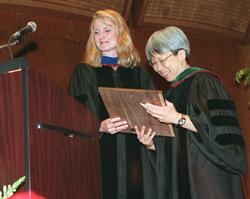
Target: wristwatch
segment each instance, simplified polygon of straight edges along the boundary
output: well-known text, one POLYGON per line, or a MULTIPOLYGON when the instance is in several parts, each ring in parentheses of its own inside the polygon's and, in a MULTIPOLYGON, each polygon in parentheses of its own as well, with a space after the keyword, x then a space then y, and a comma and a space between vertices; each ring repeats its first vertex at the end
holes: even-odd
POLYGON ((183 113, 180 119, 179 118, 177 125, 179 126, 183 126, 186 122, 186 118, 185 118, 183 113))

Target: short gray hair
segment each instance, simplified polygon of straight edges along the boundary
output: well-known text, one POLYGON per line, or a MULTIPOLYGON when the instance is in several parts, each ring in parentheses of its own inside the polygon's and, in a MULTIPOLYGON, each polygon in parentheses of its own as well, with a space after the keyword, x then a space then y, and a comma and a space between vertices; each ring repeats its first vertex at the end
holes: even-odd
POLYGON ((161 30, 159 30, 153 33, 148 40, 146 46, 146 55, 148 60, 152 60, 151 59, 154 53, 156 53, 160 54, 165 53, 169 51, 173 53, 177 53, 180 49, 184 49, 186 52, 186 57, 188 58, 190 54, 190 45, 186 35, 185 34, 180 28, 173 26, 169 26, 161 30))

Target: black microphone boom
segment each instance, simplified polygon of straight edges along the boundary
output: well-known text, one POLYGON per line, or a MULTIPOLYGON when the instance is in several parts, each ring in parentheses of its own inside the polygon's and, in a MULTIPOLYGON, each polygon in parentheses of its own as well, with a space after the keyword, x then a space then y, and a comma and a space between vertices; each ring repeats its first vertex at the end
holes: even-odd
POLYGON ((12 38, 16 39, 20 38, 27 33, 31 32, 35 32, 37 28, 37 27, 36 23, 31 21, 32 22, 28 22, 26 26, 13 34, 12 37, 12 38))

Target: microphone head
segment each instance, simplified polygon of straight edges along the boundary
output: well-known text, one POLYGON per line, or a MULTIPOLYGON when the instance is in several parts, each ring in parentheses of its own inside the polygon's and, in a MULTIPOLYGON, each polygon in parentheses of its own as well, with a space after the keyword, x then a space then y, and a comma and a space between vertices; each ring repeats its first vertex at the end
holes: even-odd
POLYGON ((35 22, 31 21, 27 23, 27 26, 31 28, 31 32, 35 32, 37 28, 37 24, 35 22))
POLYGON ((31 32, 35 32, 37 28, 37 26, 35 22, 31 21, 27 23, 26 26, 18 31, 17 31, 11 36, 12 38, 13 39, 21 41, 23 36, 28 33, 31 32))

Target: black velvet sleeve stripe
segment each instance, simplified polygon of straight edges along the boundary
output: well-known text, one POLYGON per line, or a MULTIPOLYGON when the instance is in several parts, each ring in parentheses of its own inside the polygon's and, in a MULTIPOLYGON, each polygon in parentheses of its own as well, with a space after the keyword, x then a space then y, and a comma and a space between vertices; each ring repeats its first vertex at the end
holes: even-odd
POLYGON ((211 118, 211 122, 216 126, 239 126, 239 124, 235 117, 227 116, 214 116, 211 118))
POLYGON ((221 134, 217 136, 216 136, 215 140, 218 144, 223 145, 228 145, 232 144, 241 145, 245 145, 242 135, 230 134, 221 134))
POLYGON ((229 100, 213 99, 212 100, 208 100, 207 103, 207 105, 209 110, 219 109, 223 109, 236 110, 234 103, 230 100, 229 100))

